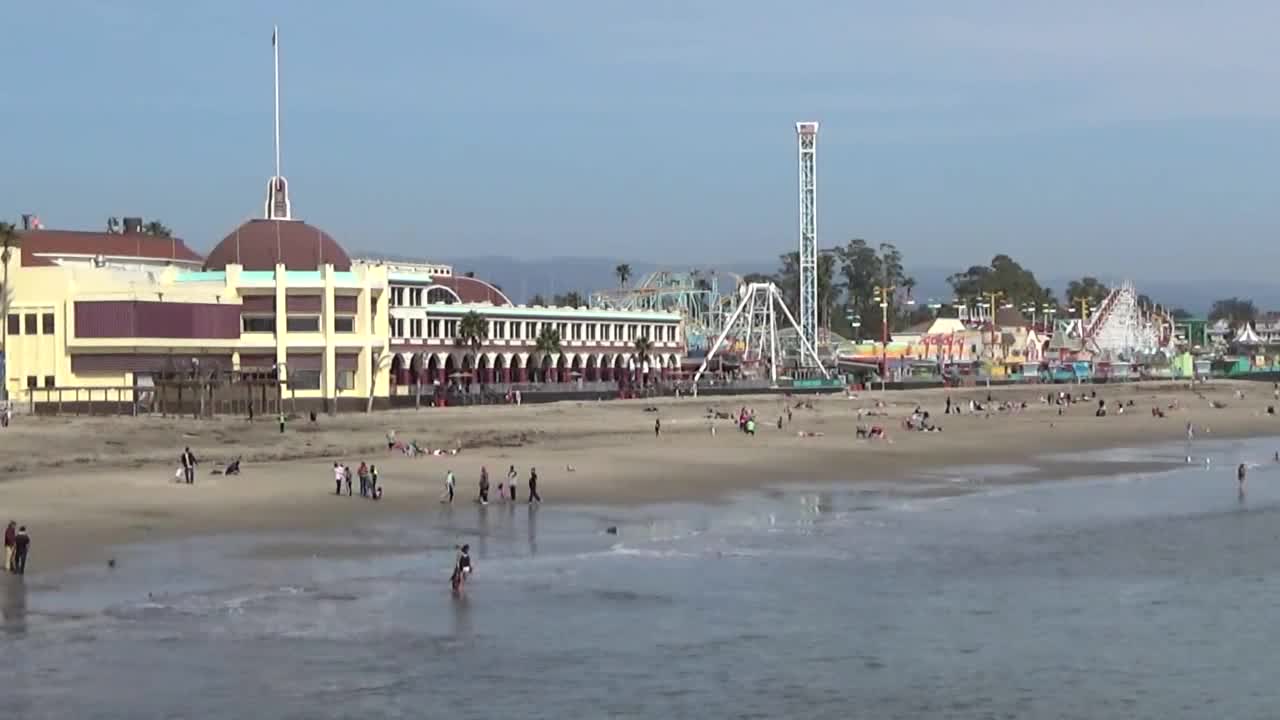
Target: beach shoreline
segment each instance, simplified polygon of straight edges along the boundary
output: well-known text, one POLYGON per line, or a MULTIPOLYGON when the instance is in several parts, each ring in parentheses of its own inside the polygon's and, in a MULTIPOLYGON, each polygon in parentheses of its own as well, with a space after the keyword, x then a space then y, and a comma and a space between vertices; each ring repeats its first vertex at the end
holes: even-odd
POLYGON ((776 396, 668 399, 410 410, 320 418, 316 423, 294 422, 282 435, 274 424, 234 418, 206 420, 146 418, 22 418, 0 434, 5 467, 0 488, 0 514, 28 525, 33 533, 32 575, 108 560, 116 546, 159 540, 251 531, 321 530, 343 533, 364 523, 419 513, 429 523, 449 469, 459 477, 457 505, 472 504, 481 466, 486 467, 495 492, 509 465, 517 466, 523 502, 530 467, 538 467, 542 497, 555 505, 627 507, 674 502, 707 503, 791 483, 874 483, 902 493, 962 494, 983 485, 962 482, 946 488, 927 476, 940 470, 1002 465, 1026 465, 1026 471, 992 478, 984 484, 1034 482, 1060 478, 1157 471, 1178 466, 1181 457, 1142 463, 1063 459, 1060 454, 1184 442, 1187 422, 1196 427, 1198 440, 1273 435, 1280 420, 1265 411, 1274 401, 1269 385, 1222 382, 1190 389, 1184 384, 1166 383, 1117 386, 1042 386, 923 390, 841 396, 788 398, 793 417, 787 424, 785 400, 776 396), (332 463, 337 459, 355 468, 362 460, 377 464, 387 497, 378 502, 333 496, 332 463), (1095 418, 1096 401, 1069 405, 1062 414, 1039 398, 1060 391, 1098 391, 1112 413, 1095 418), (462 448, 458 454, 412 458, 386 450, 386 434, 393 429, 399 439, 437 448, 462 448), (946 397, 966 407, 970 399, 985 403, 989 392, 994 404, 1027 402, 1026 409, 943 416, 946 397), (195 486, 173 483, 178 454, 188 445, 202 462, 195 486), (733 420, 707 419, 709 409, 735 417, 740 406, 754 407, 760 422, 755 437, 737 431, 733 420), (910 432, 901 426, 918 404, 944 429, 938 433, 910 432), (855 440, 855 427, 879 424, 889 432, 889 441, 855 440), (244 456, 242 476, 210 475, 212 465, 244 456), (661 436, 653 432, 656 418, 662 418, 661 436), (1115 415, 1115 402, 1125 404, 1125 414, 1115 415))

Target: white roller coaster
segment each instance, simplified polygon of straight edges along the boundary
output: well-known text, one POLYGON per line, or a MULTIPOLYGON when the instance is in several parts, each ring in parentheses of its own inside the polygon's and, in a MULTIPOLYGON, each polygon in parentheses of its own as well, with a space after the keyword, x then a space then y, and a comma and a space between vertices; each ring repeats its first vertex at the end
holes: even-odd
POLYGON ((1162 352, 1170 354, 1174 345, 1174 322, 1169 314, 1156 308, 1144 307, 1139 303, 1139 297, 1132 283, 1126 281, 1111 291, 1099 306, 1084 322, 1082 335, 1084 347, 1100 359, 1120 361, 1141 360, 1162 352))

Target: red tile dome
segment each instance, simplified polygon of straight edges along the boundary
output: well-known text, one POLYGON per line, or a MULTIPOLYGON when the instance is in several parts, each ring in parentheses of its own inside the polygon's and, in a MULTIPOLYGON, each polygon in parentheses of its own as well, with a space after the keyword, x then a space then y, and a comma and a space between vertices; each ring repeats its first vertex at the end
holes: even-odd
POLYGON ((327 233, 307 223, 295 220, 253 219, 245 223, 223 239, 206 257, 204 270, 223 270, 227 265, 238 264, 251 271, 274 270, 277 263, 283 264, 288 271, 314 271, 329 263, 337 270, 346 271, 351 267, 350 258, 339 244, 327 233))

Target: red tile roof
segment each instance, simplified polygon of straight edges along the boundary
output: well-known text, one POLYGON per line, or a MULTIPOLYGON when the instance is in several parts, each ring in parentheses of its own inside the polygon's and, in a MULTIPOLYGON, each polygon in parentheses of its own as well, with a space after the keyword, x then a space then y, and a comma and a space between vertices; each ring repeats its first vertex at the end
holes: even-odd
POLYGON ((160 260, 174 260, 195 263, 201 262, 202 257, 187 247, 184 241, 179 238, 163 238, 140 233, 110 233, 103 231, 42 230, 25 230, 19 233, 22 262, 23 266, 47 266, 55 264, 45 256, 73 255, 90 256, 101 255, 120 258, 142 258, 160 260))
POLYGON ((501 290, 489 283, 479 279, 462 276, 436 276, 432 278, 433 285, 448 287, 456 293, 462 303, 490 303, 494 305, 512 305, 511 301, 501 290))
POLYGON ((349 271, 352 263, 343 248, 327 233, 309 224, 294 220, 253 219, 243 224, 224 239, 209 253, 205 263, 206 270, 221 270, 231 264, 240 264, 246 270, 274 270, 277 263, 284 264, 287 270, 300 271, 315 271, 325 264, 332 264, 337 271, 349 271))

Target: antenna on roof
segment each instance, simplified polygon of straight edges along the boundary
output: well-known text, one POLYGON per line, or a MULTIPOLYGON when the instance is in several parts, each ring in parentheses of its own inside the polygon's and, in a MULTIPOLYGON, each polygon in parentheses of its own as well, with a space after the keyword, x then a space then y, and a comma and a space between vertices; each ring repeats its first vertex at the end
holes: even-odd
POLYGON ((267 219, 282 220, 292 220, 287 183, 281 172, 280 129, 280 84, 279 61, 278 26, 273 27, 272 43, 274 60, 274 134, 275 174, 269 181, 264 215, 267 219))

